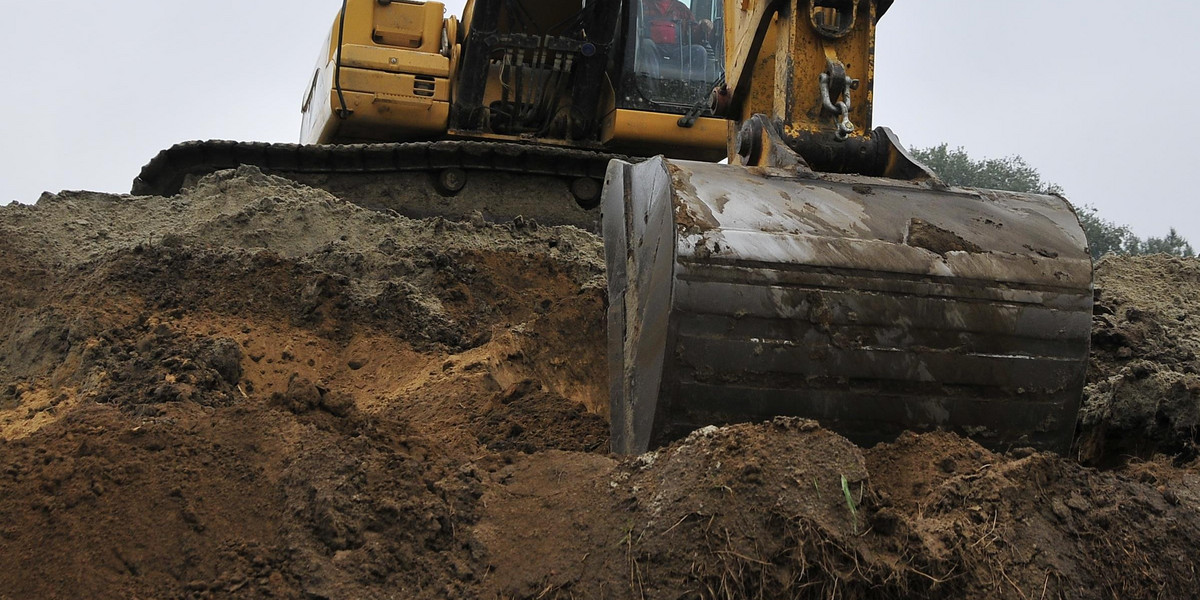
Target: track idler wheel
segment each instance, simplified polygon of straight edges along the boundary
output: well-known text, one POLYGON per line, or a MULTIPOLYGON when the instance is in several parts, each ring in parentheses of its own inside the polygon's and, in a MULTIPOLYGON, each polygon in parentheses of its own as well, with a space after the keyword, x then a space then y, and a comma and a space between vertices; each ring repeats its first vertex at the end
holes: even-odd
POLYGON ((603 189, 602 184, 599 180, 588 177, 581 177, 572 181, 570 185, 570 190, 579 206, 585 210, 590 210, 598 207, 601 199, 601 193, 603 189))
POLYGON ((445 196, 454 196, 463 190, 466 185, 468 177, 465 170, 458 168, 447 168, 438 173, 435 180, 435 187, 439 193, 445 196))

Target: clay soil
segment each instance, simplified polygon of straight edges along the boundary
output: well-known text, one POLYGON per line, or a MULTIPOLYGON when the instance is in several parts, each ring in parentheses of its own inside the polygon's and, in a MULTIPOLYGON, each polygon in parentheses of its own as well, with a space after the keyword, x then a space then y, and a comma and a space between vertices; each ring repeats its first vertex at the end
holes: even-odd
POLYGON ((135 198, 72 191, 0 209, 0 598, 603 598, 626 599, 841 598, 1190 598, 1200 589, 1200 465, 1196 463, 1200 404, 1200 261, 1156 257, 1100 262, 1091 370, 1076 450, 1067 458, 1016 448, 1000 455, 949 433, 907 434, 893 443, 862 450, 811 421, 788 419, 702 430, 675 444, 635 459, 608 455, 602 246, 597 236, 578 230, 517 223, 419 221, 358 208, 328 194, 244 168, 207 177, 175 198, 135 198))

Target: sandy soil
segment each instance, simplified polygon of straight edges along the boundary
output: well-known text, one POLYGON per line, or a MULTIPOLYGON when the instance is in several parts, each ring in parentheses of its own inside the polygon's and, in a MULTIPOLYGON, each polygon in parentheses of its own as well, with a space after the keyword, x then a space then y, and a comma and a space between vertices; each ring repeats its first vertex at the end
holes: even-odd
POLYGON ((98 597, 147 598, 1178 598, 1195 596, 1200 535, 1200 467, 1197 463, 1200 262, 1156 257, 1101 262, 1091 372, 1076 451, 1068 458, 1017 450, 998 455, 950 434, 906 435, 894 443, 863 450, 810 421, 789 420, 702 430, 668 448, 627 460, 608 455, 602 243, 591 233, 522 221, 503 225, 422 220, 363 210, 321 192, 245 169, 210 176, 177 198, 133 198, 81 192, 44 196, 37 205, 0 207, 0 599, 98 597))

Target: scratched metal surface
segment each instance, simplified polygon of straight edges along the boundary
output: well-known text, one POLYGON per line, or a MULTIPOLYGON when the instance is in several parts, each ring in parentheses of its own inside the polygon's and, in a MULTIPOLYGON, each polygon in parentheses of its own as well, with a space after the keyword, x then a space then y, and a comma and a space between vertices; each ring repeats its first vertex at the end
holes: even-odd
POLYGON ((782 414, 813 418, 864 445, 891 439, 906 429, 958 431, 994 448, 1021 445, 1064 451, 1069 445, 1085 375, 1092 302, 1092 265, 1078 220, 1062 198, 962 189, 942 189, 891 180, 841 176, 802 179, 784 171, 654 159, 637 167, 613 163, 604 200, 606 248, 610 269, 610 341, 614 450, 638 453, 703 425, 759 420, 782 414))

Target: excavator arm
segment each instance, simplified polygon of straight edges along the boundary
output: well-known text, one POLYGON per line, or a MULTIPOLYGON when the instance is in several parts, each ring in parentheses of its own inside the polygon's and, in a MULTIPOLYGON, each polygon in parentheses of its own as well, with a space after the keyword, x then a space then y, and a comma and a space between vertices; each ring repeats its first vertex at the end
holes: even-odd
MULTIPOLYGON (((813 2, 774 0, 730 0, 725 2, 726 70, 725 79, 732 102, 727 113, 733 115, 743 113, 756 83, 769 92, 770 115, 798 128, 818 130, 835 122, 828 118, 838 116, 832 107, 824 114, 812 114, 814 98, 820 97, 821 88, 833 89, 831 101, 839 99, 846 80, 858 82, 844 94, 847 100, 857 91, 865 99, 873 87, 875 26, 892 2, 872 2, 864 0, 817 0, 813 2), (761 59, 764 49, 778 61, 773 72, 763 72, 761 59)), ((869 132, 871 117, 871 101, 852 103, 846 116, 852 123, 857 121, 869 132)))
POLYGON ((727 0, 725 28, 727 55, 726 87, 716 93, 719 111, 738 122, 727 166, 656 158, 637 165, 611 162, 602 201, 609 280, 609 359, 613 450, 638 454, 705 425, 768 419, 781 414, 811 418, 863 445, 890 440, 905 430, 952 430, 997 449, 1021 445, 1066 452, 1071 443, 1086 371, 1092 299, 1092 265, 1082 230, 1071 206, 1061 197, 948 187, 905 152, 894 134, 884 128, 871 130, 875 26, 891 2, 879 0, 727 0))
POLYGON ((728 158, 737 164, 760 165, 771 155, 769 128, 810 167, 823 172, 848 173, 903 179, 937 179, 934 175, 910 157, 889 129, 872 130, 873 112, 875 33, 880 18, 892 4, 892 0, 817 0, 805 1, 760 0, 726 1, 725 31, 732 43, 726 45, 726 86, 718 92, 720 115, 744 123, 728 158), (765 116, 755 121, 756 114, 765 116))

